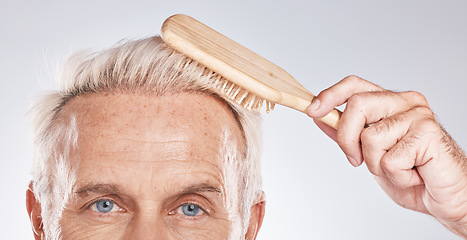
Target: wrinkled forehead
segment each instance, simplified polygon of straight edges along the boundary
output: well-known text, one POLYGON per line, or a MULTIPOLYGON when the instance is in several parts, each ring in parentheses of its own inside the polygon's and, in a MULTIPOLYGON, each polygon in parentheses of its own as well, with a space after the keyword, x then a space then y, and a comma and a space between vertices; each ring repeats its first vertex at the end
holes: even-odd
POLYGON ((136 93, 95 93, 76 97, 69 101, 62 110, 60 114, 62 118, 75 117, 79 138, 78 144, 79 148, 94 148, 103 143, 109 144, 102 138, 118 137, 121 141, 130 140, 135 140, 143 142, 189 142, 201 148, 228 148, 237 152, 244 156, 246 147, 241 128, 230 107, 222 100, 208 94, 196 93, 183 93, 175 95, 158 96, 136 93))

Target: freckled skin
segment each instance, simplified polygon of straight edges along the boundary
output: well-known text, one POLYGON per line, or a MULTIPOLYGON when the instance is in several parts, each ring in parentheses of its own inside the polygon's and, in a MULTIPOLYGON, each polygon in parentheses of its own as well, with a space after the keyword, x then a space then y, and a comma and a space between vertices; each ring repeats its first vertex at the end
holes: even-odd
POLYGON ((225 149, 235 147, 238 157, 244 150, 241 131, 231 112, 223 102, 211 96, 199 94, 182 94, 174 96, 157 97, 141 94, 115 93, 117 94, 92 94, 78 97, 70 101, 63 110, 62 117, 74 114, 77 118, 79 136, 78 141, 77 160, 71 163, 77 170, 77 179, 75 188, 61 221, 63 239, 229 239, 232 223, 229 219, 224 200, 225 192, 222 172, 225 149), (92 202, 99 199, 109 199, 115 202, 117 211, 104 214, 92 210, 92 202), (111 184, 119 189, 104 193, 87 192, 83 195, 75 192, 87 184, 111 184), (199 217, 189 218, 180 211, 180 204, 195 203, 202 207, 206 212, 199 217), (208 192, 182 193, 186 187, 201 184, 213 186, 221 192, 208 192))

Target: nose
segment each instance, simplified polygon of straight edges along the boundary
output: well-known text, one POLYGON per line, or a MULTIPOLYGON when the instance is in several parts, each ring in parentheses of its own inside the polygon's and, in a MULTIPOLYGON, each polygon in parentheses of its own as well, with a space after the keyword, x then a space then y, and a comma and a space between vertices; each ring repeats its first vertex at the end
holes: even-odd
POLYGON ((134 218, 131 223, 127 225, 127 228, 125 232, 125 240, 171 240, 174 238, 170 237, 169 230, 163 220, 158 218, 154 216, 146 216, 148 217, 141 216, 143 217, 134 218))

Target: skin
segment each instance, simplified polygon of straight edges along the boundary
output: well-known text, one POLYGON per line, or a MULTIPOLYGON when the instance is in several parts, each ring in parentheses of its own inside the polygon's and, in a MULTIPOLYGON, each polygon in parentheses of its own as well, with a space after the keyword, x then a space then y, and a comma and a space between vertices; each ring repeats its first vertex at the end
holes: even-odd
MULTIPOLYGON (((61 113, 61 117, 76 116, 79 134, 78 146, 71 165, 77 170, 77 179, 69 201, 62 215, 61 226, 63 239, 226 239, 243 233, 236 222, 240 220, 238 199, 231 199, 225 186, 229 180, 223 176, 226 155, 239 159, 245 151, 244 141, 241 130, 232 113, 225 103, 212 96, 201 94, 184 94, 158 97, 141 94, 113 93, 115 94, 93 94, 77 97, 67 103, 61 113), (193 217, 185 214, 184 208, 192 205, 199 206, 200 210, 193 217), (109 201, 114 204, 110 212, 102 212, 102 206, 109 201), (230 215, 226 205, 230 200, 234 206, 230 215)), ((27 206, 36 239, 43 238, 40 216, 40 205, 35 199, 31 188, 27 193, 27 206)), ((250 223, 245 238, 255 239, 264 215, 264 196, 259 196, 257 203, 252 206, 250 223)))
POLYGON ((333 86, 321 92, 307 109, 307 114, 311 117, 315 118, 324 116, 337 106, 347 103, 346 108, 342 115, 337 131, 319 122, 315 121, 318 126, 329 136, 338 143, 352 165, 356 167, 364 162, 379 184, 394 201, 401 206, 413 210, 431 215, 453 232, 467 239, 467 156, 438 123, 425 98, 422 94, 415 92, 404 92, 398 93, 386 90, 356 76, 349 76, 333 86))
MULTIPOLYGON (((347 103, 337 131, 317 121, 317 125, 340 146, 351 164, 355 167, 365 163, 380 185, 395 202, 403 207, 431 215, 456 234, 467 238, 467 190, 466 155, 437 122, 424 96, 416 92, 404 92, 398 93, 386 90, 356 76, 349 76, 318 95, 307 110, 309 116, 315 118, 324 116, 337 106, 347 103)), ((111 224, 96 222, 92 211, 78 211, 68 208, 63 221, 74 221, 74 226, 64 228, 64 234, 88 236, 110 236, 121 233, 116 239, 129 238, 138 239, 164 233, 164 238, 179 237, 186 234, 210 238, 209 234, 218 234, 213 237, 227 236, 219 232, 215 233, 208 231, 215 229, 226 229, 227 218, 220 216, 214 219, 221 223, 214 228, 200 228, 201 234, 197 235, 197 230, 183 231, 174 231, 180 221, 173 221, 161 203, 166 198, 160 197, 159 192, 169 192, 164 196, 171 196, 171 187, 161 187, 152 180, 163 176, 155 175, 155 169, 149 166, 167 167, 160 161, 153 162, 133 159, 134 164, 129 164, 115 169, 122 161, 117 161, 121 154, 112 154, 103 158, 105 162, 98 166, 95 159, 89 163, 88 172, 93 175, 94 169, 113 169, 111 174, 131 175, 131 181, 120 181, 122 185, 132 185, 124 189, 138 207, 122 214, 123 220, 118 221, 119 227, 115 227, 111 224), (141 166, 135 170, 138 174, 130 174, 135 164, 141 166), (144 176, 151 181, 135 181, 144 176), (88 222, 79 222, 83 216, 88 222), (153 194, 143 194, 145 190, 153 194)), ((149 122, 161 116, 151 113, 162 111, 169 104, 177 103, 164 113, 170 113, 171 108, 184 109, 183 114, 174 118, 175 122, 164 122, 169 125, 178 123, 181 118, 192 110, 193 96, 179 104, 179 98, 174 98, 162 103, 158 100, 144 101, 151 106, 155 103, 161 103, 150 112, 144 111, 145 115, 140 118, 126 120, 126 124, 134 124, 145 119, 149 122)), ((40 205, 35 200, 31 189, 27 193, 27 205, 36 239, 41 239, 40 205)), ((252 216, 246 239, 253 239, 261 224, 264 213, 264 198, 260 198, 259 202, 252 207, 252 216)), ((214 164, 198 171, 199 164, 191 164, 190 172, 183 171, 178 175, 169 174, 170 181, 164 184, 173 184, 187 175, 193 176, 207 172, 214 164)), ((135 153, 135 148, 129 147, 133 140, 121 139, 100 144, 112 148, 120 147, 124 153, 135 153), (124 144, 118 144, 124 140, 124 144)), ((161 143, 153 139, 142 139, 143 144, 132 144, 137 148, 143 148, 137 155, 139 159, 145 159, 156 149, 149 147, 152 142, 161 143)), ((179 125, 184 126, 200 112, 213 113, 213 105, 199 104, 192 116, 184 118, 179 125)), ((105 109, 109 112, 137 99, 126 99, 119 104, 114 99, 102 103, 102 106, 113 106, 105 109)), ((96 121, 89 121, 94 128, 106 122, 112 124, 120 122, 111 114, 96 121)), ((102 150, 97 143, 91 144, 93 140, 89 140, 89 149, 95 149, 92 158, 100 158, 102 150)), ((163 152, 153 156, 171 156, 188 155, 189 151, 163 152)), ((132 135, 139 136, 154 129, 163 130, 155 125, 132 135)), ((122 125, 107 137, 114 137, 114 133, 129 128, 122 125)), ((127 112, 136 110, 129 108, 120 117, 124 119, 130 117, 127 112)), ((88 110, 88 114, 92 118, 101 113, 88 110)), ((100 138, 93 131, 88 132, 97 142, 100 138)), ((180 157, 185 161, 191 162, 193 158, 180 157)), ((201 129, 198 123, 193 131, 201 129)), ((88 108, 83 102, 81 108, 88 108)), ((210 122, 220 118, 213 117, 210 122)), ((93 177, 105 177, 101 174, 93 177)), ((195 146, 198 141, 191 141, 195 146)), ((215 174, 206 174, 212 176, 219 176, 215 174)), ((214 185, 216 177, 212 177, 214 185)))

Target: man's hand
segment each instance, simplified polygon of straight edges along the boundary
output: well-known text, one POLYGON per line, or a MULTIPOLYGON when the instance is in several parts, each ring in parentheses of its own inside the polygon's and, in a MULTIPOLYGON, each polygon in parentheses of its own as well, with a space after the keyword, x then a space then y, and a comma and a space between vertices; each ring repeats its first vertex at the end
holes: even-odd
POLYGON ((370 172, 375 175, 378 182, 387 194, 398 204, 403 207, 431 215, 455 233, 467 238, 467 160, 466 155, 437 121, 424 96, 416 92, 406 92, 398 93, 386 90, 356 76, 350 76, 320 93, 314 100, 307 110, 309 116, 315 118, 322 117, 331 111, 334 107, 347 103, 345 110, 342 115, 337 131, 320 122, 315 121, 318 126, 339 145, 352 165, 356 167, 365 162, 370 172))

